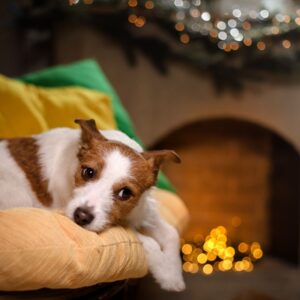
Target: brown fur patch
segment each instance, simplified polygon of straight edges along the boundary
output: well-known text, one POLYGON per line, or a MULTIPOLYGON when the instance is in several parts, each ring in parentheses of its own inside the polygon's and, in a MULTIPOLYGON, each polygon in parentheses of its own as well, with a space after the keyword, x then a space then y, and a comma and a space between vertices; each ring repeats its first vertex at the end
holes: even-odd
POLYGON ((49 207, 52 203, 52 198, 48 190, 48 182, 42 178, 42 174, 38 156, 38 146, 34 138, 29 137, 27 138, 20 138, 8 139, 8 148, 11 154, 19 166, 24 172, 30 184, 32 189, 35 193, 39 201, 45 206, 49 207))

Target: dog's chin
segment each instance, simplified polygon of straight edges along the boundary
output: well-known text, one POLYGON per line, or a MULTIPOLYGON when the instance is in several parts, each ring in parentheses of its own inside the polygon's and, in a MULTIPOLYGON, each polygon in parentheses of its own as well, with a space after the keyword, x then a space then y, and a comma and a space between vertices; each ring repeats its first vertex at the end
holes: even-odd
MULTIPOLYGON (((107 222, 103 222, 103 217, 102 219, 99 215, 98 217, 96 216, 93 221, 89 224, 83 225, 77 225, 87 230, 94 232, 99 233, 103 231, 110 226, 109 225, 107 222)), ((73 210, 68 209, 65 211, 65 215, 75 223, 76 223, 73 216, 75 209, 73 210)))

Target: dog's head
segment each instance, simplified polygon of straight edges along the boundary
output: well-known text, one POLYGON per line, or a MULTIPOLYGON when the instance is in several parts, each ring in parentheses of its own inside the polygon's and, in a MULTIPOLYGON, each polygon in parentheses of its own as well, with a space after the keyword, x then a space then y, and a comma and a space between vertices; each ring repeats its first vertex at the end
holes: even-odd
POLYGON ((66 209, 67 215, 80 225, 87 229, 94 231, 100 231, 110 225, 121 224, 136 205, 143 194, 155 183, 160 166, 165 161, 169 161, 180 162, 180 159, 174 151, 167 150, 143 152, 140 153, 120 142, 106 139, 97 128, 94 120, 75 120, 81 127, 81 137, 80 148, 78 154, 79 163, 75 175, 75 188, 73 198, 66 209))

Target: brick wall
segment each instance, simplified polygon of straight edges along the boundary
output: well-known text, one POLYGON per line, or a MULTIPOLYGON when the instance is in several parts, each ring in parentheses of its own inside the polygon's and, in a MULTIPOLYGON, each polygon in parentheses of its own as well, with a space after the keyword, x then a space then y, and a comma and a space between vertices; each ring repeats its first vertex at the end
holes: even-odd
POLYGON ((179 193, 186 202, 191 214, 191 225, 185 236, 190 239, 197 233, 207 234, 214 226, 223 225, 227 227, 233 240, 240 241, 260 241, 266 248, 268 244, 270 216, 269 201, 270 192, 271 152, 271 134, 256 126, 243 123, 226 121, 200 123, 178 130, 164 140, 158 147, 176 149, 182 158, 182 165, 168 164, 164 170, 176 186, 179 193))

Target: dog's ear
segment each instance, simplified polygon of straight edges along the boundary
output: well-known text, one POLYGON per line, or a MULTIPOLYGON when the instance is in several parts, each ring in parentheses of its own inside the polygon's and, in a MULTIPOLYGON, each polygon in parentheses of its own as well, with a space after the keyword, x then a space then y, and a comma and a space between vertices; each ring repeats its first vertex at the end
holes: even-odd
POLYGON ((91 119, 89 120, 75 119, 75 121, 74 122, 80 125, 81 129, 81 140, 83 145, 90 145, 94 138, 95 139, 104 141, 106 140, 104 136, 101 134, 97 128, 95 120, 91 119))
POLYGON ((157 175, 161 165, 165 162, 170 161, 177 163, 178 163, 182 162, 179 156, 175 151, 169 150, 158 150, 156 151, 147 151, 142 153, 143 157, 147 160, 150 166, 153 170, 155 174, 156 175, 157 175))

